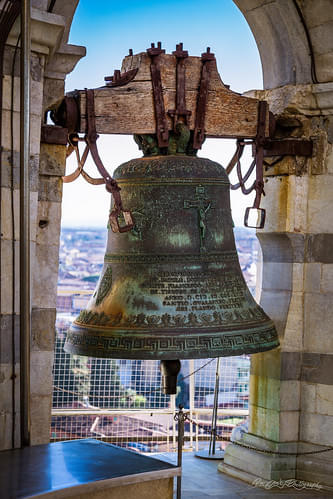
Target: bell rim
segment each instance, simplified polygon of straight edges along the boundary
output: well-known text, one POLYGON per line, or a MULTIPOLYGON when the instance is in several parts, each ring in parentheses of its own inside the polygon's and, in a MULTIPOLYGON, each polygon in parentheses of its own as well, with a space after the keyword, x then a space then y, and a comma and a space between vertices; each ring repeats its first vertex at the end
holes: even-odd
POLYGON ((183 335, 178 335, 174 329, 172 335, 165 332, 161 335, 161 330, 156 330, 156 335, 151 328, 149 336, 145 335, 143 330, 136 330, 137 334, 133 331, 129 334, 105 334, 97 336, 93 333, 101 333, 101 328, 84 327, 73 324, 68 331, 64 349, 68 353, 94 357, 124 359, 162 360, 210 358, 232 356, 263 352, 280 346, 274 322, 268 319, 264 324, 254 327, 240 330, 224 331, 217 327, 219 331, 212 333, 212 331, 205 333, 201 331, 194 332, 193 329, 187 329, 183 335), (223 340, 229 340, 231 346, 223 344, 223 340), (99 348, 88 344, 99 342, 99 348), (105 342, 111 343, 109 348, 105 348, 105 342), (182 350, 179 345, 185 345, 182 350), (242 345, 236 342, 243 341, 242 345), (245 343, 242 338, 249 342, 245 343))

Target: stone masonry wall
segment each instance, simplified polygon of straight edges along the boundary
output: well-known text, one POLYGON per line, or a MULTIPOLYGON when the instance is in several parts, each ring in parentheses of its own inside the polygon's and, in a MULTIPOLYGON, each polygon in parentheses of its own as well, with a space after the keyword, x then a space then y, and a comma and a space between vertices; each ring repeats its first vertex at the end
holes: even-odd
POLYGON ((313 158, 287 156, 276 163, 276 158, 267 158, 265 169, 265 197, 262 205, 267 211, 267 221, 264 231, 257 231, 263 254, 261 305, 276 324, 279 332, 281 347, 273 351, 252 356, 250 383, 250 417, 249 434, 243 437, 244 443, 252 447, 270 450, 273 454, 262 454, 229 446, 224 468, 243 470, 237 474, 250 479, 257 476, 267 480, 296 478, 332 486, 333 457, 331 452, 302 456, 303 452, 323 449, 332 445, 333 411, 333 341, 332 330, 333 226, 331 214, 333 210, 332 129, 333 93, 331 83, 316 85, 287 86, 267 91, 254 92, 255 96, 267 100, 277 119, 275 138, 301 138, 314 140, 313 158), (286 453, 299 453, 298 457, 286 453), (318 106, 318 92, 321 100, 318 106))
MULTIPOLYGON (((44 113, 64 96, 64 78, 85 53, 85 48, 66 44, 69 27, 77 2, 71 2, 66 11, 68 18, 47 12, 48 1, 35 1, 32 5, 31 28, 32 32, 31 69, 30 160, 29 164, 30 184, 30 241, 31 265, 31 444, 37 444, 49 442, 52 393, 52 371, 55 330, 56 298, 61 212, 62 182, 61 178, 64 173, 66 155, 65 146, 40 143, 41 126, 44 120, 44 113)), ((15 49, 19 28, 18 20, 9 35, 5 49, 3 72, 2 131, 1 154, 2 163, 1 176, 1 293, 0 380, 0 450, 20 446, 19 343, 19 183, 20 167, 19 163, 20 75, 20 51, 15 49)))
POLYGON ((222 470, 250 481, 257 477, 268 480, 296 478, 333 486, 333 452, 302 456, 303 452, 325 449, 332 445, 333 411, 333 317, 332 313, 333 243, 332 147, 333 105, 333 39, 332 35, 333 9, 331 0, 235 0, 248 22, 257 42, 263 67, 265 91, 253 92, 253 96, 267 100, 277 120, 276 138, 311 138, 314 142, 314 154, 312 160, 301 157, 286 157, 274 164, 275 158, 267 159, 263 205, 267 211, 266 228, 258 233, 262 248, 263 258, 261 304, 277 325, 281 341, 281 349, 252 356, 250 387, 250 417, 249 434, 243 436, 243 443, 254 450, 229 445, 222 470), (254 451, 256 448, 270 451, 266 454, 254 451))
MULTIPOLYGON (((265 240, 274 232, 287 235, 292 247, 292 253, 286 256, 276 245, 275 251, 267 251, 264 266, 263 298, 267 311, 277 312, 275 296, 290 293, 290 301, 282 341, 279 375, 279 435, 272 435, 273 427, 262 435, 273 440, 299 442, 298 453, 316 449, 320 446, 333 446, 332 434, 333 422, 333 317, 332 313, 333 291, 333 222, 331 214, 333 209, 332 128, 333 95, 329 82, 326 86, 326 102, 319 108, 317 99, 318 85, 301 87, 290 95, 287 105, 279 115, 279 106, 286 103, 287 91, 279 89, 265 94, 278 115, 277 136, 282 136, 311 138, 314 142, 314 157, 307 160, 301 157, 287 158, 277 165, 266 169, 267 206, 269 210, 269 220, 261 239, 265 240)), ((321 454, 298 456, 296 468, 296 478, 318 482, 332 485, 333 456, 330 452, 321 454)), ((277 402, 273 386, 267 399, 277 402)), ((257 368, 254 362, 251 378, 256 375, 257 368)), ((326 85, 320 84, 320 95, 326 85)))
MULTIPOLYGON (((13 91, 13 110, 11 114, 11 103, 12 69, 15 50, 13 46, 7 46, 5 51, 3 87, 2 136, 1 203, 1 355, 1 370, 0 395, 1 403, 0 448, 10 448, 12 444, 13 424, 15 428, 15 445, 19 444, 19 364, 19 209, 19 98, 20 78, 19 74, 20 60, 20 52, 17 52, 14 66, 13 91), (12 126, 15 133, 12 139, 12 126)), ((38 189, 39 149, 42 107, 44 55, 33 53, 31 57, 31 87, 32 101, 30 122, 31 126, 30 161, 29 165, 30 173, 30 197, 31 229, 30 236, 32 257, 36 253, 38 189)))

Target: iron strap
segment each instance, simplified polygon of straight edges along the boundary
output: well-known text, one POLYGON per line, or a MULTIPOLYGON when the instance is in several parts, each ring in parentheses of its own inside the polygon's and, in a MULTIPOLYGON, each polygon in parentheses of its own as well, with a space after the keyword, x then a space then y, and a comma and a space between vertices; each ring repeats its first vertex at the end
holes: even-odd
POLYGON ((258 217, 256 225, 250 227, 260 228, 264 228, 265 218, 265 210, 260 208, 261 196, 265 195, 264 188, 263 172, 264 154, 264 148, 267 141, 265 137, 266 127, 266 120, 268 105, 266 101, 259 101, 258 106, 258 119, 257 134, 254 141, 246 141, 243 139, 238 139, 235 153, 226 169, 227 174, 230 174, 236 165, 237 175, 239 182, 229 187, 233 190, 241 188, 243 194, 248 195, 255 189, 256 194, 252 208, 246 208, 245 214, 244 225, 248 228, 250 210, 255 208, 258 217), (244 150, 244 145, 252 144, 254 147, 254 158, 244 177, 242 174, 240 161, 244 150), (256 167, 256 179, 248 188, 244 185, 246 183, 253 171, 256 167))
POLYGON ((237 143, 236 150, 226 169, 227 176, 228 174, 229 176, 234 167, 240 159, 243 153, 245 145, 246 145, 242 138, 236 141, 238 142, 237 143))
POLYGON ((169 139, 168 123, 167 121, 164 104, 161 78, 160 63, 160 55, 165 53, 165 50, 161 49, 161 42, 158 42, 158 47, 151 43, 151 48, 147 49, 147 53, 151 59, 150 69, 151 73, 153 94, 154 105, 156 125, 156 130, 159 147, 164 148, 168 147, 169 139))
POLYGON ((237 175, 239 182, 235 184, 230 185, 231 190, 236 190, 241 188, 243 194, 248 195, 254 190, 256 181, 254 181, 251 186, 247 188, 245 185, 246 181, 248 180, 254 169, 256 165, 256 159, 253 160, 248 170, 244 176, 242 174, 240 161, 244 150, 245 145, 248 143, 243 140, 245 139, 238 139, 237 142, 236 152, 229 163, 226 169, 227 174, 230 174, 236 164, 237 175))
POLYGON ((202 54, 201 58, 202 62, 202 67, 196 111, 195 127, 194 131, 193 148, 196 150, 201 149, 201 147, 205 137, 205 121, 210 77, 211 69, 215 66, 216 62, 214 54, 210 52, 210 48, 207 46, 207 52, 202 54))
POLYGON ((113 76, 107 76, 103 79, 107 82, 106 85, 108 87, 117 87, 126 85, 132 81, 135 77, 138 72, 138 68, 136 68, 121 74, 120 70, 115 70, 113 76))
POLYGON ((85 180, 89 183, 93 185, 100 185, 105 183, 104 178, 94 178, 92 177, 84 171, 84 166, 89 153, 89 147, 87 144, 80 159, 80 154, 78 145, 79 141, 85 141, 85 139, 81 139, 76 135, 70 135, 68 141, 69 139, 69 145, 67 149, 67 158, 74 150, 76 157, 78 166, 74 172, 68 175, 62 177, 64 183, 70 183, 76 180, 79 176, 81 174, 85 180))
POLYGON ((67 152, 68 157, 74 150, 76 155, 78 165, 75 171, 71 174, 63 177, 63 181, 66 183, 72 182, 78 178, 80 173, 87 182, 94 185, 105 184, 107 190, 113 197, 114 201, 114 205, 109 217, 110 226, 113 232, 126 232, 132 229, 134 224, 131 212, 123 208, 120 192, 120 188, 115 180, 109 174, 105 168, 99 154, 97 147, 97 143, 98 135, 96 131, 96 126, 94 100, 94 91, 91 89, 86 89, 86 101, 87 129, 84 139, 80 138, 76 133, 69 136, 69 144, 67 152), (93 178, 84 171, 84 166, 89 153, 91 152, 92 157, 102 178, 93 178), (81 158, 78 145, 79 141, 83 141, 87 144, 81 158), (124 220, 124 224, 120 225, 119 220, 121 214, 124 220))
POLYGON ((167 111, 169 115, 173 120, 173 127, 176 131, 176 126, 178 122, 180 117, 182 117, 184 121, 185 125, 188 125, 190 114, 191 116, 191 111, 186 109, 186 89, 185 84, 186 80, 185 67, 185 60, 188 56, 188 52, 183 50, 183 45, 184 44, 180 43, 176 46, 176 50, 172 53, 176 58, 177 62, 176 67, 176 109, 167 111))
POLYGON ((256 190, 256 194, 253 206, 253 208, 259 209, 262 194, 265 195, 264 191, 263 172, 264 145, 265 139, 266 117, 267 113, 268 105, 266 101, 259 101, 258 108, 258 124, 257 135, 255 141, 256 150, 255 152, 256 174, 256 178, 254 188, 256 190))
POLYGON ((97 147, 97 143, 98 135, 96 132, 95 109, 94 108, 94 91, 91 89, 86 89, 86 99, 87 121, 87 132, 85 138, 91 154, 99 172, 102 176, 104 180, 106 185, 106 189, 113 195, 115 202, 116 207, 120 210, 122 209, 122 203, 119 191, 121 191, 117 183, 109 174, 105 168, 99 155, 97 147))
POLYGON ((109 218, 111 229, 115 232, 125 232, 131 230, 134 224, 131 213, 123 209, 120 193, 120 188, 115 180, 109 174, 105 168, 99 155, 96 142, 98 137, 96 130, 96 126, 94 104, 94 91, 86 89, 87 130, 85 138, 81 139, 75 134, 70 136, 70 144, 67 156, 75 150, 78 165, 77 169, 71 174, 63 177, 63 181, 67 183, 73 181, 81 174, 87 182, 96 185, 105 183, 107 191, 111 193, 114 199, 114 206, 109 218), (99 172, 103 178, 96 179, 92 178, 84 171, 84 167, 89 151, 90 151, 99 172), (81 159, 79 152, 78 141, 83 140, 87 143, 81 159), (120 226, 118 218, 122 214, 125 221, 125 225, 120 226))
POLYGON ((99 172, 102 176, 105 182, 106 190, 111 193, 114 199, 114 206, 110 214, 109 219, 110 225, 113 232, 126 232, 132 229, 134 225, 134 223, 131 212, 127 210, 124 210, 120 193, 120 188, 117 183, 109 174, 105 168, 99 155, 96 142, 98 137, 96 131, 96 127, 94 103, 94 93, 93 89, 86 89, 87 131, 85 139, 90 150, 91 154, 99 172), (119 215, 123 215, 125 225, 119 225, 119 215))

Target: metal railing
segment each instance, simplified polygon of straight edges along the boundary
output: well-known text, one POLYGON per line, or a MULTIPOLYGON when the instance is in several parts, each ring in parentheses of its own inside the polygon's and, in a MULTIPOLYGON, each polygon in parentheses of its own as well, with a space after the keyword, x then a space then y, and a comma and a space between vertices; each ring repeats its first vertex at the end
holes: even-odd
MULTIPOLYGON (((77 430, 77 419, 79 416, 81 429, 83 422, 83 418, 89 419, 89 430, 82 436, 76 436, 76 438, 94 438, 135 450, 147 453, 156 452, 175 452, 177 448, 177 441, 178 429, 174 417, 177 412, 175 408, 171 410, 164 409, 151 411, 142 409, 125 411, 119 410, 72 410, 52 409, 53 424, 57 424, 58 418, 65 418, 67 429, 72 417, 77 430), (112 418, 126 418, 130 420, 141 421, 141 435, 136 432, 134 426, 127 424, 127 428, 116 435, 107 435, 100 430, 104 426, 102 420, 112 418), (159 428, 144 427, 144 423, 148 416, 159 428), (160 420, 161 416, 166 417, 167 421, 161 429, 161 424, 156 422, 160 420)), ((212 409, 196 409, 187 411, 189 415, 189 424, 185 425, 184 446, 187 450, 198 450, 210 439, 212 409)), ((248 410, 233 409, 218 409, 217 444, 223 449, 225 442, 229 442, 232 429, 236 426, 236 422, 232 423, 228 420, 233 419, 239 421, 244 420, 248 415, 248 410), (225 419, 229 421, 224 423, 225 419)), ((52 438, 51 432, 51 441, 73 439, 73 434, 59 438, 52 438)))
MULTIPOLYGON (((177 435, 178 429, 174 417, 178 409, 178 402, 182 403, 189 417, 185 424, 184 447, 196 451, 209 440, 212 427, 211 423, 216 360, 183 361, 182 373, 179 378, 180 389, 177 396, 166 396, 161 393, 158 361, 150 361, 144 366, 136 361, 121 361, 72 357, 58 350, 55 365, 54 406, 52 412, 51 441, 70 440, 81 438, 96 438, 141 452, 169 452, 177 450, 177 435), (125 367, 126 377, 119 369, 118 363, 125 367)), ((217 445, 223 446, 222 440, 228 441, 233 428, 247 417, 249 360, 247 356, 221 359, 223 373, 220 393, 217 426, 217 445)))
MULTIPOLYGON (((177 448, 177 438, 178 432, 177 425, 174 419, 176 412, 176 408, 170 410, 164 409, 151 411, 143 409, 126 411, 118 410, 101 410, 53 409, 52 416, 55 424, 57 418, 67 418, 67 423, 72 418, 89 418, 91 425, 88 432, 83 436, 94 438, 135 450, 143 452, 176 452, 177 448), (144 434, 140 435, 131 433, 130 427, 127 427, 127 431, 125 435, 120 432, 116 435, 107 435, 99 430, 102 418, 110 418, 114 417, 118 418, 125 417, 129 419, 139 419, 142 423, 146 420, 144 416, 149 416, 152 420, 159 416, 167 416, 168 422, 163 429, 154 429, 142 427, 142 430, 146 430, 148 434, 144 434)), ((196 451, 210 439, 211 419, 212 409, 196 409, 188 412, 190 421, 185 431, 184 440, 186 449, 196 451)), ((227 423, 223 424, 223 418, 233 418, 238 420, 242 420, 246 418, 248 414, 248 410, 234 409, 219 409, 218 414, 217 441, 222 448, 224 444, 221 442, 229 442, 231 430, 236 426, 236 423, 227 423)), ((55 441, 60 440, 65 440, 68 438, 55 438, 51 436, 51 440, 55 441)), ((78 435, 77 438, 83 438, 78 435)))

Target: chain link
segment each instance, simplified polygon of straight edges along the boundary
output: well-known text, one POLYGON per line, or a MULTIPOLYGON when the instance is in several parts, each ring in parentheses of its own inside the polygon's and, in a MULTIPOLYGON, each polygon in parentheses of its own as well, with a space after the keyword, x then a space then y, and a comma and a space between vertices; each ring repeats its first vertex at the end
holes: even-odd
POLYGON ((269 450, 261 449, 251 446, 234 441, 232 443, 237 446, 263 453, 272 455, 283 456, 285 455, 296 456, 310 455, 323 453, 331 451, 333 451, 333 447, 328 448, 319 450, 302 452, 278 452, 269 450))
MULTIPOLYGON (((319 450, 312 451, 298 452, 279 452, 268 450, 262 449, 252 446, 240 443, 236 441, 232 441, 232 444, 251 450, 271 455, 285 456, 283 455, 297 456, 310 455, 323 453, 333 451, 333 447, 328 448, 319 450)), ((189 413, 184 413, 184 421, 188 421, 198 427, 202 429, 206 429, 205 426, 195 421, 189 417, 189 413)), ((220 441, 229 441, 229 438, 225 438, 222 434, 218 434, 214 429, 211 429, 210 434, 213 435, 215 434, 215 438, 220 441)))
MULTIPOLYGON (((204 430, 207 430, 206 426, 208 426, 212 423, 208 422, 207 421, 207 425, 204 425, 197 422, 189 417, 187 412, 186 417, 187 415, 186 420, 187 420, 192 424, 204 430)), ((222 434, 218 434, 217 431, 212 428, 209 433, 212 435, 215 435, 215 438, 220 441, 229 441, 229 438, 224 437, 222 434)))

